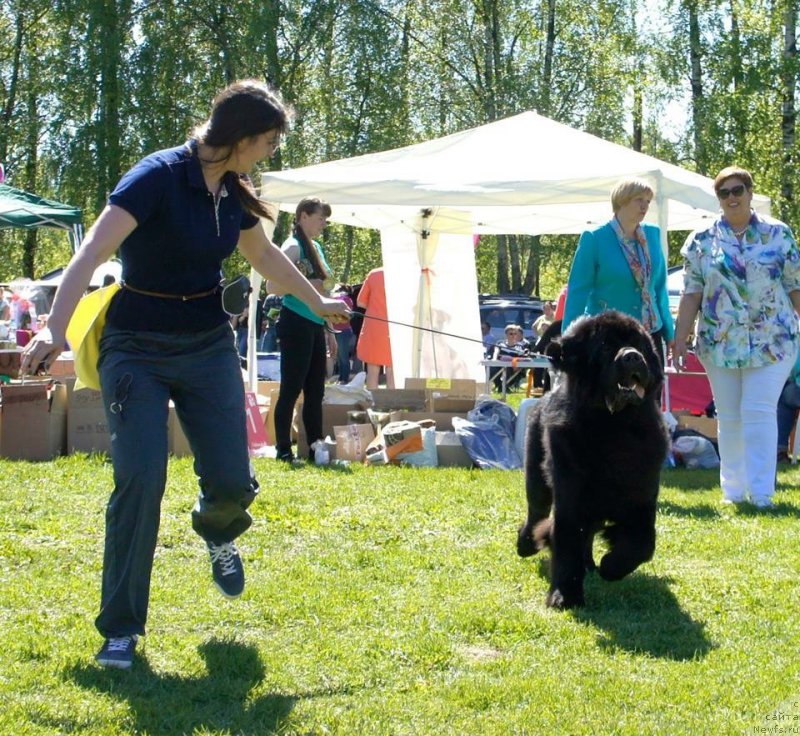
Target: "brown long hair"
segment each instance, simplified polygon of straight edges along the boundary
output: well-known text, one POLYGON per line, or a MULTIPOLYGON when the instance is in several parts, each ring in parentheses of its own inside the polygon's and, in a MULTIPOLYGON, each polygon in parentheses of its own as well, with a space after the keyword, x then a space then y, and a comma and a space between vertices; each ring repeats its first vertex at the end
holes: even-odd
POLYGON ((331 205, 316 197, 306 197, 299 202, 296 208, 292 232, 294 237, 302 246, 306 259, 310 261, 314 274, 308 277, 324 280, 330 275, 321 260, 319 253, 311 240, 305 233, 299 223, 301 213, 309 215, 322 211, 326 218, 331 214, 331 205))
MULTIPOLYGON (((262 82, 252 79, 234 82, 217 94, 213 101, 209 119, 194 130, 191 137, 213 148, 228 151, 222 158, 203 163, 218 163, 226 161, 231 157, 235 145, 244 139, 275 130, 282 134, 286 132, 293 116, 293 110, 282 101, 278 92, 262 82)), ((248 175, 226 177, 226 183, 231 182, 235 193, 246 212, 273 220, 265 204, 259 200, 248 175)))

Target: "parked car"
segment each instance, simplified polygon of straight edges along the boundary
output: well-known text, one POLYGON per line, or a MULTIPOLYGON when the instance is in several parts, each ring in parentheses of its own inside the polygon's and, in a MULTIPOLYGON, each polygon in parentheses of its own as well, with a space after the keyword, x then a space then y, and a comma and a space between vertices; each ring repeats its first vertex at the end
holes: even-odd
POLYGON ((681 293, 683 289, 683 265, 677 265, 669 268, 667 276, 667 284, 669 307, 673 317, 677 316, 678 307, 681 293))
POLYGON ((525 338, 530 342, 536 342, 531 328, 533 323, 543 312, 542 301, 537 298, 514 294, 498 295, 480 294, 479 298, 480 322, 489 322, 493 339, 497 342, 503 340, 505 336, 504 332, 507 325, 517 324, 522 327, 525 338))

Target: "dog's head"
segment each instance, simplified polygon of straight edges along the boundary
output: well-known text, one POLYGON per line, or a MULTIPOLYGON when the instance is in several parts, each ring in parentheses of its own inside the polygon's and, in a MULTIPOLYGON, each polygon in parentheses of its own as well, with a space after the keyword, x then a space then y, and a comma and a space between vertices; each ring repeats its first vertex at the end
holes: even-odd
POLYGON ((574 322, 564 334, 549 345, 546 353, 551 359, 553 366, 567 377, 568 390, 576 390, 583 400, 595 406, 605 406, 612 414, 621 411, 627 407, 640 405, 644 400, 659 395, 663 379, 663 371, 651 338, 638 321, 622 313, 611 310, 595 316, 582 318, 574 322))

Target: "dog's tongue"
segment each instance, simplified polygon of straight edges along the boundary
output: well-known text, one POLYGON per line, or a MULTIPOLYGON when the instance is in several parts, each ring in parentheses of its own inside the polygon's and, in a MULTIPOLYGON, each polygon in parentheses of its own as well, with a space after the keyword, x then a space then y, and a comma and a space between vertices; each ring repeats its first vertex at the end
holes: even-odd
POLYGON ((639 399, 643 399, 645 395, 645 389, 637 382, 633 382, 635 383, 631 387, 639 398, 639 399))

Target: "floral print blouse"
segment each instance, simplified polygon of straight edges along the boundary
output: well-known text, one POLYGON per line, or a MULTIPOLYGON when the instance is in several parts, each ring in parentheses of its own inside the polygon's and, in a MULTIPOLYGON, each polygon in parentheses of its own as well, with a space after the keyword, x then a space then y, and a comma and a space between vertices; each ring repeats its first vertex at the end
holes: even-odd
POLYGON ((684 277, 684 293, 703 293, 697 327, 697 353, 700 358, 712 361, 717 366, 731 368, 758 367, 777 362, 793 354, 798 340, 798 320, 788 293, 800 289, 800 250, 789 227, 778 220, 753 212, 748 228, 740 244, 726 220, 720 216, 708 229, 690 234, 680 252, 685 258, 684 277))

